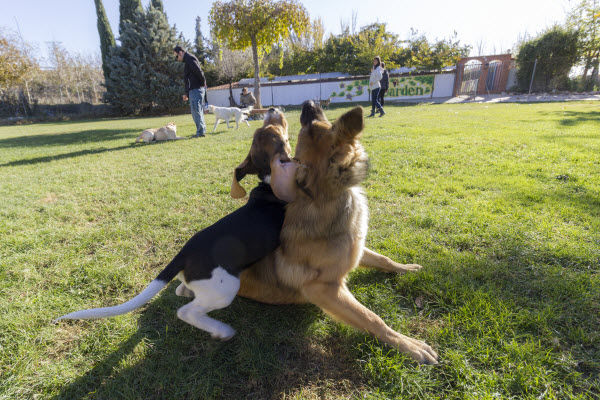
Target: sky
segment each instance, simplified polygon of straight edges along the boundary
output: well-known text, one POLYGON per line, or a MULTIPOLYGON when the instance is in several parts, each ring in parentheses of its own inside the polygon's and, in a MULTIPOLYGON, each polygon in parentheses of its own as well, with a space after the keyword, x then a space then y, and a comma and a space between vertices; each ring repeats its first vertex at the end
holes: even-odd
MULTIPOLYGON (((461 43, 472 45, 475 50, 483 42, 485 54, 503 53, 512 48, 519 36, 525 33, 533 35, 556 22, 564 23, 566 13, 573 2, 568 0, 511 0, 495 1, 473 0, 381 0, 377 1, 359 0, 300 0, 312 18, 322 17, 328 34, 340 34, 342 21, 350 25, 354 13, 359 27, 375 22, 386 23, 388 30, 399 35, 401 39, 408 39, 412 28, 427 35, 428 40, 449 38, 455 30, 461 43)), ((51 41, 61 42, 68 51, 89 54, 99 53, 99 41, 94 0, 0 0, 0 28, 20 33, 23 39, 37 47, 40 58, 47 54, 47 43, 51 41)), ((208 14, 213 1, 162 0, 170 23, 189 40, 193 40, 195 33, 195 18, 200 15, 203 34, 209 36, 208 14)), ((119 0, 102 0, 114 34, 118 38, 119 0)), ((145 8, 151 0, 142 0, 145 8)), ((471 55, 476 55, 477 51, 473 50, 471 55)))

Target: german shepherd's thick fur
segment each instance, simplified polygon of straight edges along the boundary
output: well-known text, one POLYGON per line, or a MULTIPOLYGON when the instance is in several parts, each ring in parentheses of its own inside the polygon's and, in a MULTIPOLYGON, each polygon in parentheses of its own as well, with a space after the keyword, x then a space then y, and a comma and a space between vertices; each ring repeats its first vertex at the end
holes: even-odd
POLYGON ((281 244, 274 254, 260 261, 242 273, 239 295, 272 304, 298 303, 311 302, 335 319, 373 335, 383 342, 405 353, 419 363, 436 364, 438 355, 424 342, 404 336, 388 327, 383 320, 358 302, 346 286, 345 279, 347 274, 359 264, 398 273, 417 270, 422 267, 413 264, 405 265, 399 264, 364 247, 368 221, 367 203, 359 185, 367 177, 368 157, 358 139, 364 128, 362 107, 357 107, 346 113, 332 124, 327 121, 321 109, 311 100, 304 104, 301 119, 302 128, 299 134, 295 154, 295 160, 298 166, 295 176, 295 200, 288 204, 281 234, 281 244))

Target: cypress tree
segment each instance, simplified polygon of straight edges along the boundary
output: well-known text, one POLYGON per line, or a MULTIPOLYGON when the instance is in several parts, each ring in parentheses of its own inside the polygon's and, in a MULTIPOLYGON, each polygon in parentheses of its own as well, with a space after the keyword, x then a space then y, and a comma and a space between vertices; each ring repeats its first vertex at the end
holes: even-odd
POLYGON ((194 44, 195 48, 195 54, 199 60, 203 65, 206 65, 208 57, 209 58, 206 44, 206 40, 202 34, 201 27, 201 19, 198 15, 196 19, 195 36, 194 44))
POLYGON ((106 101, 124 113, 131 114, 156 110, 166 110, 181 106, 182 80, 183 65, 175 60, 173 56, 173 48, 177 43, 176 31, 168 25, 167 19, 165 14, 150 4, 146 12, 135 12, 132 20, 128 20, 123 23, 123 29, 121 35, 121 46, 113 50, 110 60, 110 78, 107 86, 106 101))
POLYGON ((109 78, 108 60, 110 53, 110 49, 116 46, 114 36, 103 5, 102 0, 94 0, 97 14, 97 27, 100 39, 100 43, 102 63, 103 72, 105 80, 109 78))
POLYGON ((199 61, 204 65, 206 64, 206 59, 207 57, 206 52, 206 48, 204 42, 204 38, 201 31, 201 19, 198 15, 196 19, 194 47, 195 45, 195 54, 199 61))
POLYGON ((164 12, 164 8, 163 4, 161 0, 152 0, 151 3, 152 7, 156 8, 157 9, 162 12, 164 12))
POLYGON ((122 37, 123 33, 124 25, 125 21, 133 21, 135 17, 136 12, 143 12, 142 4, 140 0, 120 0, 119 3, 120 20, 119 27, 119 33, 122 37))

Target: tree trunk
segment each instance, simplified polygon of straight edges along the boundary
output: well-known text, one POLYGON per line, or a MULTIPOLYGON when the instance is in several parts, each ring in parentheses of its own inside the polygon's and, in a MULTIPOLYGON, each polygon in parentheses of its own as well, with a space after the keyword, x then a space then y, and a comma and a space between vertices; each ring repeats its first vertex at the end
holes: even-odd
POLYGON ((255 35, 250 38, 251 40, 254 64, 255 76, 254 95, 256 99, 256 103, 255 108, 262 108, 261 102, 260 87, 259 65, 258 54, 258 49, 255 35))
POLYGON ((598 76, 599 60, 597 57, 593 62, 592 77, 591 75, 590 89, 592 90, 596 90, 596 88, 598 81, 598 76))
POLYGON ((229 99, 230 103, 230 107, 237 107, 237 102, 236 104, 235 99, 233 95, 232 88, 232 82, 230 79, 229 86, 229 90, 230 94, 229 99))
POLYGON ((27 97, 28 103, 30 106, 32 103, 32 101, 30 91, 27 80, 25 80, 25 85, 27 97))
POLYGON ((582 77, 582 89, 583 91, 587 91, 588 89, 588 84, 587 77, 589 69, 591 65, 591 59, 588 57, 586 57, 586 61, 582 77))
POLYGON ((27 99, 26 101, 25 95, 22 89, 21 88, 18 92, 18 97, 23 109, 24 115, 26 117, 28 117, 30 113, 29 105, 27 103, 27 99))

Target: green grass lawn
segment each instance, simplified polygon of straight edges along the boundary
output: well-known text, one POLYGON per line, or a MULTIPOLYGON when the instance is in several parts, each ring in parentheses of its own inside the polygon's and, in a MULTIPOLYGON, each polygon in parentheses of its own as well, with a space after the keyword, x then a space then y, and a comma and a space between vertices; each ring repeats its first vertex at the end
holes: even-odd
MULTIPOLYGON (((357 268, 349 277, 349 286, 357 298, 399 332, 424 340, 440 354, 439 366, 422 367, 370 337, 332 321, 313 306, 270 306, 239 298, 227 309, 212 313, 239 331, 230 342, 221 342, 177 319, 176 309, 189 300, 175 296, 175 281, 141 310, 112 319, 50 323, 56 317, 79 309, 120 304, 143 289, 194 233, 244 204, 228 196, 233 168, 245 158, 257 120, 235 132, 222 126, 207 138, 144 145, 132 143, 141 130, 174 121, 182 137, 194 132, 190 115, 137 119, 112 119, 0 127, 0 399, 214 399, 359 399, 599 399, 600 389, 600 103, 580 103, 401 106, 388 105, 386 117, 367 120, 362 141, 370 156, 370 173, 364 184, 370 207, 370 229, 366 245, 400 262, 422 264, 422 272, 401 276, 357 268)), ((293 145, 299 128, 299 110, 287 111, 293 145)), ((349 108, 335 108, 327 113, 332 120, 349 108)), ((248 190, 256 183, 256 178, 241 181, 248 190)), ((208 115, 209 131, 215 119, 208 115)))

